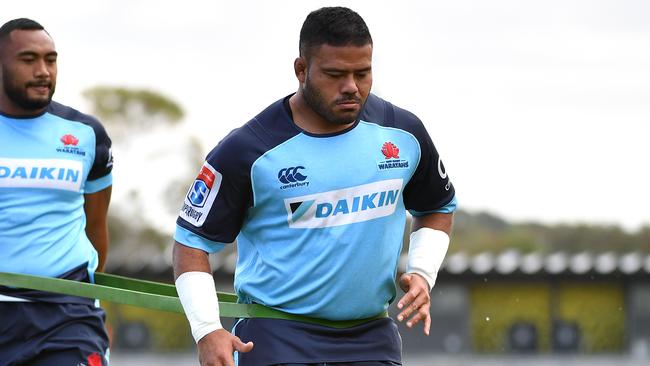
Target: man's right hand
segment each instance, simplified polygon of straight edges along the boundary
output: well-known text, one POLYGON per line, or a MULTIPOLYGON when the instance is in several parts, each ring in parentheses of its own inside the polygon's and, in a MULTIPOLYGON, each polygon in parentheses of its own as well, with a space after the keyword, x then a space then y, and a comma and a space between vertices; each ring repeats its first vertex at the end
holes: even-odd
POLYGON ((240 338, 223 329, 219 329, 206 335, 200 339, 197 345, 198 347, 200 366, 234 366, 233 352, 236 351, 244 353, 251 351, 253 347, 253 342, 243 343, 240 338))

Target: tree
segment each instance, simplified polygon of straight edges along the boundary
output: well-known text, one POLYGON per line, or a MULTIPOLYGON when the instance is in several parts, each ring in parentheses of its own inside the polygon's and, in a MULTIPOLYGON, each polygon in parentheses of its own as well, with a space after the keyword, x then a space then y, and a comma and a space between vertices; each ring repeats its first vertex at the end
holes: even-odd
POLYGON ((87 90, 82 94, 90 104, 92 114, 100 118, 112 139, 115 162, 114 171, 113 197, 109 213, 109 227, 111 238, 111 249, 107 265, 128 262, 137 263, 142 256, 150 256, 154 253, 163 254, 172 241, 171 235, 179 208, 190 182, 189 177, 198 170, 202 161, 202 148, 196 137, 191 135, 183 119, 184 115, 183 109, 175 101, 155 91, 117 87, 98 86, 87 90))

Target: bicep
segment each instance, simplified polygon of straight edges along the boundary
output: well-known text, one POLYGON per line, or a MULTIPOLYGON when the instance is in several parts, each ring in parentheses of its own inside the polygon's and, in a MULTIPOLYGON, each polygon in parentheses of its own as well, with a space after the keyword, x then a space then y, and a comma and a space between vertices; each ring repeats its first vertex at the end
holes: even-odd
POLYGON ((107 188, 93 193, 84 194, 84 209, 86 217, 88 223, 93 223, 106 220, 109 205, 111 197, 112 186, 108 186, 107 188))
POLYGON ((184 245, 176 241, 173 248, 173 259, 174 277, 175 281, 182 273, 193 271, 198 271, 211 273, 211 269, 208 258, 208 253, 202 250, 184 245))
POLYGON ((413 216, 412 231, 413 232, 423 227, 432 228, 430 229, 440 230, 450 235, 452 230, 453 222, 453 213, 432 213, 427 215, 419 216, 413 216))

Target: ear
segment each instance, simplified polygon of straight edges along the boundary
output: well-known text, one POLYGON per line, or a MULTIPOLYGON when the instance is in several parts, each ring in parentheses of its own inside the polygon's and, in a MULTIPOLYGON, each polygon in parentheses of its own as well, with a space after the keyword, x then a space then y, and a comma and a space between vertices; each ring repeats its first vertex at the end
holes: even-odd
POLYGON ((305 59, 301 57, 299 57, 294 60, 294 72, 296 76, 300 83, 304 83, 306 78, 307 68, 307 63, 305 59))

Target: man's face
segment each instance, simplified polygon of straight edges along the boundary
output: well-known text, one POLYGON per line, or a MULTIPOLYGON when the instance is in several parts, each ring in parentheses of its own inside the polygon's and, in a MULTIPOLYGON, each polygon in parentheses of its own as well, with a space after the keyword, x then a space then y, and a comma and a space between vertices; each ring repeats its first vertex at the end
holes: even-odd
POLYGON ((371 68, 372 56, 372 45, 358 46, 352 45, 337 47, 326 44, 312 48, 306 60, 306 70, 301 85, 303 95, 306 102, 314 111, 324 119, 332 124, 343 125, 355 122, 370 92, 372 84, 372 72, 371 68))
POLYGON ((26 115, 38 113, 44 110, 50 102, 55 91, 57 71, 57 55, 53 41, 44 30, 15 30, 2 42, 1 59, 1 70, 2 88, 0 92, 0 110, 5 113, 15 115, 26 115))

